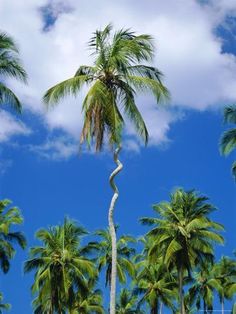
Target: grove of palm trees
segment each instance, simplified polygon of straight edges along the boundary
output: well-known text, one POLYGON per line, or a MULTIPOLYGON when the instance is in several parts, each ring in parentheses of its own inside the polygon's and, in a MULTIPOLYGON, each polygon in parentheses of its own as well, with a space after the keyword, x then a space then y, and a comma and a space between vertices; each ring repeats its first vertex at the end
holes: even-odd
POLYGON ((165 5, 159 0, 160 14, 153 14, 158 5, 152 1, 143 7, 140 1, 132 11, 127 3, 107 4, 104 16, 110 19, 104 24, 103 15, 94 3, 95 13, 86 11, 88 4, 82 0, 84 10, 79 14, 80 5, 56 0, 51 2, 42 1, 37 7, 32 2, 0 7, 0 16, 3 20, 0 30, 0 121, 2 127, 0 134, 0 266, 1 270, 0 291, 0 313, 71 314, 144 314, 236 313, 236 248, 235 241, 236 213, 235 183, 236 177, 236 80, 236 73, 227 72, 236 66, 235 35, 236 7, 233 3, 229 10, 224 2, 214 3, 191 0, 181 6, 176 2, 172 11, 168 0, 165 5), (185 10, 205 21, 196 33, 203 37, 204 47, 197 53, 194 47, 194 32, 188 37, 180 25, 185 21, 192 27, 191 19, 183 14, 185 10), (3 12, 15 12, 15 20, 11 25, 3 12), (32 29, 22 22, 27 10, 32 29), (168 29, 178 33, 177 40, 170 32, 170 38, 163 36, 168 29), (86 24, 87 15, 94 15, 92 25, 86 24), (207 72, 200 77, 202 63, 207 72), (180 29, 170 26, 178 21, 180 29), (159 23, 160 37, 154 23, 159 23), (84 29, 76 27, 84 21, 84 29), (227 58, 214 65, 219 58, 227 58), (74 34, 73 25, 78 32, 78 36, 74 34), (186 70, 180 65, 187 63, 186 70))

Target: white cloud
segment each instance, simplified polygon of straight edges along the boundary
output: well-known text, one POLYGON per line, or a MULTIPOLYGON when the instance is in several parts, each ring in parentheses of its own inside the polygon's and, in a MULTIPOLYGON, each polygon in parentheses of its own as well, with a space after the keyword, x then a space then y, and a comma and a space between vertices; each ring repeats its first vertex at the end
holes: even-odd
POLYGON ((56 160, 66 160, 73 156, 77 154, 79 154, 79 148, 78 143, 68 136, 61 136, 56 138, 56 137, 49 139, 44 143, 40 145, 30 145, 29 147, 30 151, 34 152, 35 153, 41 157, 48 159, 56 160))
POLYGON ((11 138, 14 136, 19 135, 29 135, 31 132, 31 130, 27 127, 20 121, 15 118, 9 113, 3 110, 0 110, 0 142, 6 142, 11 138))
MULTIPOLYGON (((106 0, 72 1, 53 0, 50 10, 56 21, 53 27, 47 32, 41 32, 44 24, 39 8, 45 7, 49 2, 45 0, 13 0, 0 2, 0 10, 1 28, 12 34, 20 44, 23 60, 30 77, 29 85, 25 87, 11 80, 10 85, 20 96, 24 100, 25 106, 35 113, 42 114, 49 129, 61 128, 76 138, 78 138, 82 123, 81 108, 81 96, 76 100, 67 99, 54 110, 46 113, 41 102, 41 98, 46 89, 59 81, 72 76, 76 69, 81 64, 91 63, 86 43, 95 29, 102 27, 109 22, 113 22, 116 28, 123 27, 130 27, 138 32, 144 32, 152 34, 156 40, 157 52, 155 63, 165 74, 165 82, 171 91, 173 104, 181 108, 188 108, 198 110, 204 110, 208 108, 216 108, 223 104, 232 102, 236 100, 236 59, 234 55, 223 53, 222 48, 223 40, 215 35, 215 29, 230 14, 236 14, 236 4, 234 0, 212 0, 207 4, 203 5, 193 0, 185 0, 181 1, 171 0, 162 1, 158 0, 142 1, 130 0, 110 1, 106 0)), ((150 137, 150 144, 155 145, 168 141, 167 133, 171 124, 179 117, 171 112, 155 110, 154 100, 148 97, 137 99, 149 129, 150 137)), ((132 135, 132 130, 128 126, 127 130, 132 135)))

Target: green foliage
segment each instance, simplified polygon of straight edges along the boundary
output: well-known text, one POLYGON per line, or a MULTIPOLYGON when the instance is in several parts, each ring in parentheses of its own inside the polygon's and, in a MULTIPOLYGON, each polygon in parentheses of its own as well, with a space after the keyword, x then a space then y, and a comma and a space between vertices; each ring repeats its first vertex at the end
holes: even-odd
POLYGON ((23 250, 26 246, 26 240, 24 236, 21 232, 17 231, 13 231, 12 229, 14 225, 19 225, 23 223, 23 218, 20 211, 17 207, 9 207, 12 201, 8 200, 1 200, 0 203, 0 266, 3 272, 6 273, 9 271, 10 265, 10 261, 14 256, 16 252, 14 246, 15 243, 19 245, 23 250))
POLYGON ((197 194, 195 191, 186 192, 182 189, 177 189, 170 196, 170 201, 156 204, 153 208, 157 215, 157 218, 151 218, 147 217, 140 219, 141 223, 145 225, 154 226, 146 236, 152 238, 153 244, 148 253, 148 257, 153 263, 160 254, 165 264, 170 270, 176 268, 178 275, 179 294, 180 306, 183 306, 183 293, 182 288, 186 271, 189 278, 193 269, 198 266, 203 266, 205 262, 213 263, 214 257, 214 243, 223 243, 223 238, 218 232, 223 230, 223 226, 211 220, 208 216, 214 210, 214 206, 207 202, 208 198, 197 194))
POLYGON ((121 290, 120 293, 118 301, 116 305, 116 313, 119 314, 144 314, 145 312, 138 308, 137 305, 138 300, 136 295, 132 294, 132 292, 125 288, 121 290))
MULTIPOLYGON (((93 242, 89 242, 88 246, 95 251, 95 256, 99 273, 104 268, 106 273, 105 286, 110 285, 111 281, 111 270, 112 256, 111 249, 112 245, 111 238, 108 228, 104 230, 99 230, 95 232, 96 236, 100 237, 101 241, 93 242)), ((135 254, 135 249, 129 245, 132 243, 134 244, 136 241, 132 236, 122 235, 117 241, 117 273, 120 283, 124 284, 127 280, 127 273, 132 279, 135 274, 134 270, 134 266, 130 258, 135 254)))
POLYGON ((88 314, 93 313, 100 314, 104 314, 105 312, 102 305, 102 294, 101 290, 97 289, 94 289, 95 283, 97 283, 93 280, 88 280, 87 283, 87 290, 83 292, 79 290, 72 296, 74 297, 70 299, 69 309, 69 313, 72 314, 88 314))
POLYGON ((42 242, 42 246, 37 246, 30 249, 30 259, 25 262, 24 268, 25 272, 35 271, 35 279, 31 289, 36 298, 33 302, 35 313, 62 313, 69 307, 69 300, 71 300, 78 289, 83 293, 88 293, 88 280, 97 276, 93 263, 84 256, 82 252, 87 250, 81 246, 81 237, 88 233, 85 229, 77 225, 69 219, 65 219, 64 223, 61 225, 39 230, 36 234, 36 238, 42 242))
MULTIPOLYGON (((7 78, 13 78, 21 81, 26 83, 27 79, 27 75, 18 57, 19 53, 18 49, 13 39, 8 35, 6 33, 0 32, 0 78, 4 80, 7 78)), ((0 105, 9 105, 13 107, 16 111, 21 112, 22 107, 20 102, 16 95, 2 82, 0 82, 0 105)))
POLYGON ((108 24, 103 30, 97 30, 89 42, 89 47, 94 58, 94 62, 93 66, 80 66, 73 77, 56 85, 48 90, 44 96, 44 101, 48 106, 56 104, 67 95, 77 95, 84 85, 88 85, 88 91, 86 96, 83 101, 82 110, 84 114, 84 123, 81 138, 81 143, 86 141, 89 147, 94 139, 97 151, 101 151, 104 141, 105 134, 107 135, 111 145, 119 145, 121 142, 122 132, 124 125, 123 111, 131 121, 140 137, 147 143, 148 141, 148 132, 145 123, 139 110, 136 104, 135 97, 137 92, 148 92, 154 95, 157 102, 162 102, 169 97, 168 91, 162 83, 162 73, 154 67, 143 64, 152 62, 154 51, 153 40, 151 36, 146 34, 138 35, 128 29, 122 29, 112 33, 112 25, 108 24))
MULTIPOLYGON (((223 155, 227 155, 231 153, 232 151, 236 149, 236 128, 234 127, 224 132, 221 138, 220 143, 220 148, 221 152, 223 155)), ((227 106, 224 110, 224 122, 236 125, 236 105, 230 105, 232 106, 227 106)), ((232 166, 232 173, 235 178, 236 178, 236 162, 234 162, 232 166)))
POLYGON ((140 306, 145 302, 149 305, 150 309, 155 313, 155 310, 157 310, 161 303, 170 308, 174 309, 173 301, 176 297, 177 293, 177 285, 175 279, 168 270, 166 266, 159 261, 159 262, 156 261, 152 263, 148 262, 147 257, 144 259, 144 263, 140 264, 140 268, 137 275, 136 279, 136 283, 135 294, 142 295, 139 305, 140 306))
POLYGON ((215 264, 213 269, 214 275, 215 278, 218 283, 218 285, 216 285, 216 289, 218 293, 220 300, 221 303, 224 303, 224 299, 226 299, 231 300, 236 293, 236 261, 228 257, 223 256, 220 261, 216 264, 215 264))
POLYGON ((11 305, 7 303, 2 303, 3 301, 3 295, 4 294, 0 293, 0 314, 2 314, 6 311, 10 310, 11 309, 11 305))

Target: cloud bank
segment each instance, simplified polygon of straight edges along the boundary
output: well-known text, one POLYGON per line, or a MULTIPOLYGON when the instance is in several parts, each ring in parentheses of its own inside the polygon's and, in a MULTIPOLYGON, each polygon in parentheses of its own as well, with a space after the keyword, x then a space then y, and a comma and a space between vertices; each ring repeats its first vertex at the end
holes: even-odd
MULTIPOLYGON (((218 0, 204 1, 184 0, 180 1, 170 0, 163 1, 159 0, 142 1, 128 0, 122 0, 114 2, 107 0, 74 1, 17 0, 1 1, 0 10, 1 28, 9 32, 19 43, 21 50, 21 55, 30 79, 28 86, 24 87, 19 83, 9 80, 10 85, 23 101, 26 108, 37 114, 42 115, 47 126, 51 131, 58 127, 77 140, 82 125, 81 106, 81 96, 76 99, 67 99, 56 108, 47 113, 43 107, 41 100, 43 93, 52 85, 73 75, 80 64, 88 64, 92 63, 86 44, 93 31, 111 22, 116 28, 129 27, 138 32, 152 34, 155 40, 157 51, 154 63, 165 75, 165 83, 172 95, 172 105, 176 110, 158 110, 153 99, 149 97, 140 97, 137 101, 149 129, 151 145, 159 145, 168 141, 167 133, 172 123, 179 119, 178 110, 190 109, 199 110, 213 109, 236 100, 236 56, 223 51, 224 40, 217 35, 216 29, 225 23, 227 17, 236 15, 236 3, 232 0, 218 0)), ((129 148, 136 150, 138 144, 131 141, 133 130, 127 125, 129 148)))

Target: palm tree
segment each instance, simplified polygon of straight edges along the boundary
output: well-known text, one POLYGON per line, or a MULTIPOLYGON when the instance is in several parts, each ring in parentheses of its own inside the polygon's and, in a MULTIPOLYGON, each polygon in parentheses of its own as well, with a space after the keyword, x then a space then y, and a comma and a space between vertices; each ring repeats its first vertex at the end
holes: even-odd
POLYGON ((21 232, 17 231, 12 231, 13 225, 19 225, 23 223, 23 218, 18 208, 16 207, 12 207, 8 208, 11 203, 11 200, 1 200, 0 203, 0 266, 4 274, 8 272, 10 267, 10 261, 14 256, 16 252, 14 246, 16 242, 23 250, 26 246, 26 240, 24 236, 21 232))
POLYGON ((215 277, 214 279, 214 272, 212 268, 212 265, 208 264, 207 264, 202 267, 201 267, 199 271, 194 273, 194 280, 188 292, 188 296, 191 306, 194 302, 196 305, 197 310, 199 311, 201 307, 201 303, 203 303, 203 310, 204 314, 207 314, 208 312, 213 310, 213 306, 214 292, 216 289, 220 287, 219 282, 215 277))
POLYGON ((97 152, 101 150, 104 143, 105 134, 114 152, 114 161, 118 167, 111 173, 109 181, 114 193, 110 204, 108 216, 109 227, 112 240, 112 261, 110 297, 110 313, 115 314, 116 276, 116 260, 117 256, 116 245, 116 236, 115 227, 113 219, 114 207, 118 197, 119 193, 114 181, 115 176, 122 170, 122 165, 118 158, 121 147, 122 132, 124 125, 123 111, 129 119, 130 119, 138 134, 147 144, 148 140, 148 132, 142 116, 137 107, 135 99, 136 92, 151 92, 158 102, 168 97, 168 92, 161 82, 162 74, 156 67, 146 65, 146 63, 152 61, 154 53, 153 40, 151 36, 145 34, 137 35, 129 29, 122 29, 112 34, 112 25, 108 24, 103 30, 97 30, 94 34, 89 43, 92 53, 95 58, 93 66, 80 66, 73 77, 62 82, 49 89, 44 96, 44 102, 48 105, 56 104, 67 95, 77 95, 83 86, 90 86, 82 105, 82 111, 84 114, 84 122, 81 137, 81 144, 85 141, 90 145, 94 140, 97 152))
POLYGON ((30 259, 25 262, 24 271, 26 272, 35 271, 35 279, 32 288, 32 294, 38 294, 33 304, 36 313, 56 313, 63 314, 69 306, 70 297, 78 287, 82 292, 86 293, 88 289, 87 283, 87 279, 95 277, 96 273, 94 269, 93 263, 82 255, 86 248, 81 247, 81 237, 87 233, 85 229, 66 218, 63 224, 46 229, 42 229, 36 232, 36 238, 42 242, 42 246, 37 246, 30 249, 30 259))
POLYGON ((0 293, 0 314, 3 314, 3 311, 7 311, 11 309, 11 305, 7 303, 2 303, 3 299, 3 295, 4 294, 0 293))
POLYGON ((146 260, 142 264, 141 263, 142 267, 136 278, 137 286, 134 290, 136 294, 143 294, 142 298, 139 302, 140 306, 143 302, 147 302, 150 308, 150 313, 155 314, 159 313, 162 314, 162 309, 163 305, 173 309, 173 300, 176 295, 176 283, 171 275, 168 271, 167 267, 158 261, 151 263, 146 260))
POLYGON ((206 202, 209 198, 199 195, 194 191, 190 191, 186 192, 182 189, 177 189, 170 197, 170 202, 162 202, 153 206, 154 211, 157 213, 158 217, 152 218, 146 217, 141 219, 141 223, 147 225, 155 227, 146 236, 151 236, 155 239, 153 245, 148 254, 150 258, 155 260, 156 253, 162 254, 164 263, 171 269, 176 266, 178 274, 179 298, 181 314, 185 313, 184 303, 183 282, 187 271, 190 278, 192 268, 201 264, 205 261, 213 262, 214 252, 213 243, 223 243, 223 237, 219 234, 219 230, 223 230, 223 226, 210 220, 208 216, 215 208, 211 204, 206 202))
MULTIPOLYGON (((103 269, 105 269, 106 277, 105 282, 105 286, 111 285, 111 278, 112 258, 112 254, 111 249, 112 245, 112 241, 110 233, 108 229, 103 230, 99 230, 95 232, 96 236, 100 237, 101 241, 95 242, 89 242, 88 247, 97 251, 96 252, 97 268, 99 272, 103 269)), ((117 275, 120 283, 124 284, 127 280, 126 272, 132 279, 135 274, 134 265, 130 259, 135 253, 135 248, 128 246, 132 243, 135 243, 136 241, 133 237, 126 235, 122 235, 117 241, 117 275)), ((116 230, 118 228, 116 225, 116 230)))
MULTIPOLYGON (((236 127, 234 127, 224 132, 222 138, 221 136, 220 145, 221 152, 224 156, 229 154, 234 150, 236 149, 236 127)), ((236 125, 236 105, 230 105, 232 106, 227 106, 224 110, 224 122, 236 125)), ((235 178, 236 178, 236 161, 235 161, 232 166, 232 172, 235 178)))
POLYGON ((125 288, 121 290, 120 293, 119 299, 116 305, 116 314, 144 314, 144 313, 141 309, 137 308, 137 296, 131 293, 128 289, 125 288))
POLYGON ((22 81, 26 84, 27 75, 18 57, 19 53, 17 46, 12 38, 4 32, 0 32, 0 105, 11 105, 17 112, 21 112, 22 107, 19 100, 12 90, 7 87, 4 82, 6 78, 13 78, 22 81))
POLYGON ((222 310, 222 314, 224 313, 224 305, 225 299, 231 300, 236 293, 236 261, 231 259, 228 257, 223 256, 220 261, 216 264, 215 265, 213 270, 215 279, 218 281, 218 285, 216 287, 219 297, 221 304, 222 310))
POLYGON ((87 285, 89 286, 88 287, 87 291, 83 292, 80 291, 76 292, 71 300, 71 305, 69 309, 69 314, 88 314, 93 313, 100 314, 104 314, 105 312, 102 305, 102 292, 98 289, 94 290, 94 286, 96 282, 96 281, 92 280, 88 280, 87 285))

